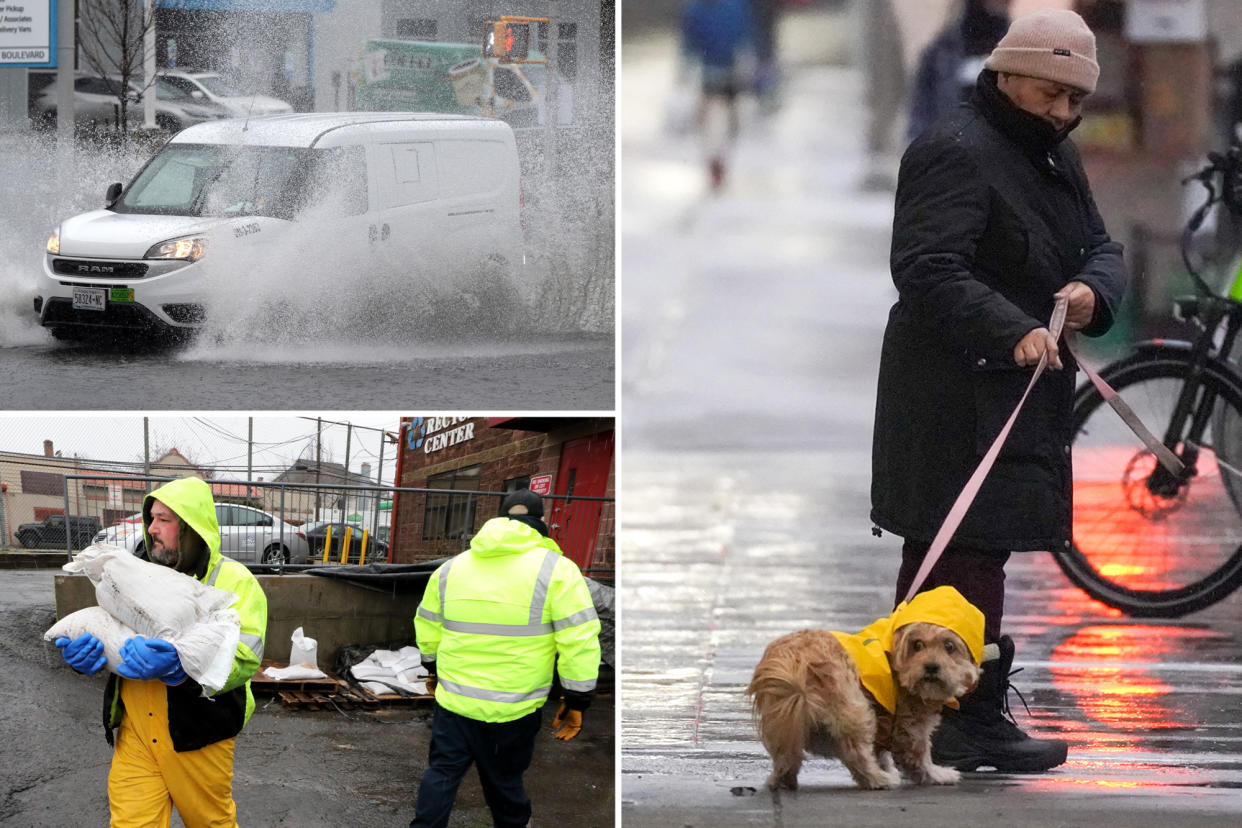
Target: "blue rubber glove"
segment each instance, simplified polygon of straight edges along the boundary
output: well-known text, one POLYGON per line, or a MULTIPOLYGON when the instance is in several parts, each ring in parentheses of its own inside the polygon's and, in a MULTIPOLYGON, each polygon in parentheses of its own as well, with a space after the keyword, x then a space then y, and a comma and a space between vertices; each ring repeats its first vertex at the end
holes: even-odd
POLYGON ((149 680, 158 679, 169 685, 178 685, 187 679, 175 647, 164 639, 135 636, 127 640, 119 652, 124 662, 116 667, 119 674, 130 679, 149 680))
POLYGON ((57 638, 54 643, 60 649, 65 660, 74 670, 87 675, 94 675, 106 662, 106 658, 103 654, 104 649, 103 644, 98 638, 89 633, 84 633, 71 641, 66 637, 57 638))

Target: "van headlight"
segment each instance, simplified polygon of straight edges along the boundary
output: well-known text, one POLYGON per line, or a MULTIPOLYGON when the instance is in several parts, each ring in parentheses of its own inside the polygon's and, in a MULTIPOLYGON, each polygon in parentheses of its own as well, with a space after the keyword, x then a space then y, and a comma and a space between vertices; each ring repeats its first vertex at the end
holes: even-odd
POLYGON ((153 246, 145 253, 144 258, 151 259, 179 259, 192 262, 202 258, 206 251, 207 240, 206 236, 192 236, 164 241, 153 246))
POLYGON ((60 251, 60 241, 59 228, 55 228, 49 237, 46 243, 46 252, 54 255, 58 255, 60 251))

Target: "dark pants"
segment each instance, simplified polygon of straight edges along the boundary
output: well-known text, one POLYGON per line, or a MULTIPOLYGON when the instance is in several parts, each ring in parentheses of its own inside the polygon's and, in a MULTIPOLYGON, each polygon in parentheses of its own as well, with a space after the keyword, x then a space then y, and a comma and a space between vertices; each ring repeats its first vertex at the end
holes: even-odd
MULTIPOLYGON (((992 643, 999 639, 1004 606, 1004 566, 1011 554, 1007 551, 980 550, 949 545, 944 551, 920 588, 920 592, 947 585, 952 586, 983 613, 985 618, 985 642, 992 643)), ((903 601, 931 544, 906 540, 903 546, 902 561, 897 581, 895 604, 903 601)))
POLYGON ((427 770, 423 774, 417 795, 415 819, 410 823, 411 828, 443 828, 447 825, 459 784, 473 762, 477 764, 484 795, 496 827, 525 826, 531 819, 531 803, 523 788, 522 777, 532 760, 535 740, 542 723, 541 709, 514 721, 499 723, 482 722, 453 713, 437 705, 435 709, 427 770))

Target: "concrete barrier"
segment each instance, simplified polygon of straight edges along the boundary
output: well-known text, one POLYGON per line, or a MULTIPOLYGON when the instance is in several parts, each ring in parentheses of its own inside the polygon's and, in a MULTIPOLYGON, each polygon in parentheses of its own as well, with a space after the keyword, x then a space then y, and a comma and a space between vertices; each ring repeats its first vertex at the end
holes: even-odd
MULTIPOLYGON (((256 575, 268 598, 268 619, 264 657, 283 664, 289 657, 292 631, 301 625, 305 636, 316 639, 319 669, 333 673, 337 651, 341 646, 351 644, 386 643, 399 640, 413 641, 413 619, 421 594, 388 594, 337 580, 313 575, 256 575)), ((96 603, 93 585, 84 575, 59 574, 54 576, 57 618, 96 603)))

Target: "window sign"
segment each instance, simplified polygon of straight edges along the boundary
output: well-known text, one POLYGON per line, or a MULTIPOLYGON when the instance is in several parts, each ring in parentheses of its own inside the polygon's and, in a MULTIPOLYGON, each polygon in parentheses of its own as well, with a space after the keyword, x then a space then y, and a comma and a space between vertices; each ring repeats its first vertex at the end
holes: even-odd
POLYGON ((1128 41, 1136 43, 1176 42, 1201 42, 1207 39, 1207 18, 1204 0, 1129 0, 1126 6, 1125 21, 1125 34, 1128 41))
POLYGON ((0 67, 22 67, 47 68, 56 66, 56 18, 53 0, 4 0, 0 5, 0 67))

